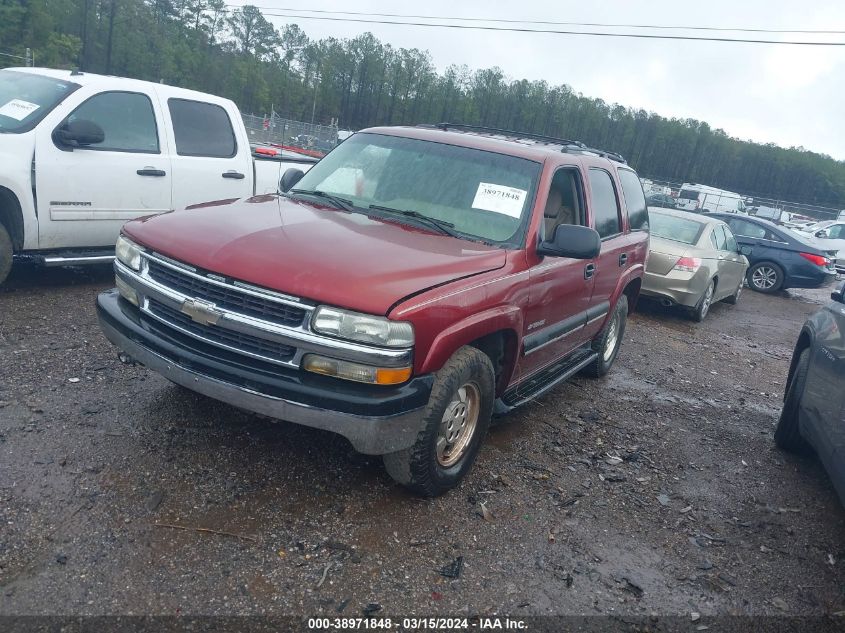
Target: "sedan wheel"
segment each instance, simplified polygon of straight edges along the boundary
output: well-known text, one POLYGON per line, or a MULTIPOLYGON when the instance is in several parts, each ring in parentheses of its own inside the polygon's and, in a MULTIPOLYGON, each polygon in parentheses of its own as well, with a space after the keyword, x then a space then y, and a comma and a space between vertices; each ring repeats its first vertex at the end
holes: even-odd
POLYGON ((715 290, 715 283, 711 280, 708 285, 698 304, 692 314, 694 320, 698 322, 702 322, 709 312, 710 306, 711 306, 715 290))
POLYGON ((774 264, 764 262, 754 266, 748 271, 747 276, 750 287, 754 290, 765 293, 773 293, 779 291, 783 283, 783 274, 778 266, 774 264))

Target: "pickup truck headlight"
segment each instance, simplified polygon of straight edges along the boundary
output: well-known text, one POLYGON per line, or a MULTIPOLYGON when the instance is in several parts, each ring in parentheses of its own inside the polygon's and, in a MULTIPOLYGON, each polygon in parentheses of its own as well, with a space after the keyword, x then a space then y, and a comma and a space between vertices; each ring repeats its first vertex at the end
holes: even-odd
POLYGON ((121 235, 118 238, 115 249, 115 253, 117 260, 135 271, 139 271, 141 266, 141 257, 142 249, 133 242, 121 235))
POLYGON ((413 346, 414 340, 413 326, 407 322, 394 321, 381 317, 372 316, 338 309, 326 306, 322 306, 317 309, 313 317, 312 328, 315 332, 347 340, 384 346, 400 348, 413 346))

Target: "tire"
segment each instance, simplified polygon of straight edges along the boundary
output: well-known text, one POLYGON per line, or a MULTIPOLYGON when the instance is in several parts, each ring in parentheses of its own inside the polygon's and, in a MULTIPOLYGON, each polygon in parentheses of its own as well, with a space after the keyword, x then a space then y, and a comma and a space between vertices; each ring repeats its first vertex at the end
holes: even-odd
POLYGON ((702 322, 709 312, 710 307, 712 306, 716 285, 715 280, 711 279, 707 287, 696 305, 691 312, 691 318, 697 322, 702 322))
POLYGON ((611 317, 600 332, 593 340, 591 346, 598 356, 595 360, 584 368, 583 373, 588 376, 596 378, 606 375, 610 369, 618 354, 625 331, 628 309, 627 296, 623 293, 617 301, 611 317))
POLYGON ((429 497, 438 496, 457 486, 470 469, 489 428, 495 396, 495 374, 491 359, 477 348, 461 347, 436 375, 431 395, 423 416, 424 423, 414 445, 407 449, 382 456, 388 473, 394 480, 418 494, 429 497))
POLYGON ((6 280, 11 270, 13 255, 13 247, 11 239, 8 232, 4 226, 0 223, 0 286, 6 280))
POLYGON ((784 273, 780 266, 772 262, 759 262, 749 268, 746 274, 747 283, 751 289, 761 293, 770 294, 777 292, 782 288, 784 281, 784 273), (757 280, 755 283, 755 276, 757 280))
POLYGON ((742 279, 739 284, 734 294, 730 296, 723 299, 724 302, 731 305, 736 305, 738 302, 741 295, 744 284, 744 279, 742 279))
POLYGON ((801 437, 799 427, 799 408, 805 387, 809 364, 810 349, 804 349, 801 353, 793 375, 788 384, 785 394, 784 403, 774 435, 776 445, 784 451, 796 453, 807 453, 809 446, 806 441, 801 437))

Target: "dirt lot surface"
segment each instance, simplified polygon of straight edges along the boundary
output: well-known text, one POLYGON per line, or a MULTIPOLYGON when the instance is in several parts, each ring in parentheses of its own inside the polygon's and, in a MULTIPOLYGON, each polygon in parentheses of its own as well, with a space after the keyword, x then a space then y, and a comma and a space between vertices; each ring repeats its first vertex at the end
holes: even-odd
POLYGON ((777 452, 772 440, 792 347, 802 323, 830 290, 765 296, 746 291, 737 307, 717 304, 703 325, 651 304, 631 317, 619 361, 605 380, 575 379, 514 414, 490 435, 470 476, 459 489, 442 498, 421 501, 392 483, 377 459, 355 454, 343 439, 321 432, 267 421, 178 388, 143 368, 122 365, 96 325, 94 298, 112 282, 108 269, 19 269, 0 291, 0 614, 237 614, 360 615, 369 604, 381 614, 693 614, 828 614, 845 610, 845 513, 819 464, 777 452))

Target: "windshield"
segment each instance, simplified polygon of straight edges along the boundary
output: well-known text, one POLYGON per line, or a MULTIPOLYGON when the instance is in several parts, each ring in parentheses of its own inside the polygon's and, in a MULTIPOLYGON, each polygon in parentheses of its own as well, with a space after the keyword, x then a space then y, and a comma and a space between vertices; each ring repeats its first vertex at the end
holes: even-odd
MULTIPOLYGON (((359 133, 349 138, 313 167, 295 186, 295 191, 318 191, 337 196, 352 204, 351 210, 395 219, 402 216, 390 214, 389 209, 416 213, 448 225, 453 233, 461 237, 510 246, 519 245, 531 204, 541 164, 521 158, 468 148, 408 138, 359 133)), ((408 217, 408 221, 427 226, 423 218, 408 217)))
POLYGON ((79 87, 77 84, 43 76, 15 71, 0 70, 0 133, 21 133, 31 129, 59 103, 69 94, 79 87))
POLYGON ((650 211, 649 216, 650 231, 651 235, 691 245, 696 244, 705 225, 697 221, 664 214, 657 212, 650 211))

